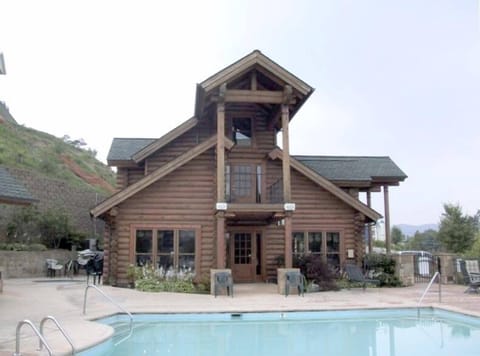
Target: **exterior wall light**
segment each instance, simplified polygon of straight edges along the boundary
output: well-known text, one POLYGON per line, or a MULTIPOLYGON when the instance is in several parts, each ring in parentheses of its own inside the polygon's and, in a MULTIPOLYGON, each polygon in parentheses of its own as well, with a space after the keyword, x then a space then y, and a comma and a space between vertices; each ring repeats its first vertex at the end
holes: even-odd
POLYGON ((226 211, 228 206, 226 202, 217 202, 216 205, 216 210, 219 211, 226 211))
POLYGON ((284 210, 287 211, 295 211, 296 205, 295 207, 295 203, 285 203, 284 206, 284 210))

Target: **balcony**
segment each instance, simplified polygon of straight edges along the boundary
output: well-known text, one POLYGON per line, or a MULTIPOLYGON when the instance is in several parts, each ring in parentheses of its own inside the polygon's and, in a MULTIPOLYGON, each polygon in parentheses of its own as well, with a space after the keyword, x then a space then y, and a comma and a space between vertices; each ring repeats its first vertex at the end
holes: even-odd
POLYGON ((225 177, 225 198, 227 203, 242 204, 283 204, 283 182, 281 178, 266 186, 267 177, 259 170, 255 173, 251 173, 250 166, 241 166, 248 169, 234 169, 232 173, 228 168, 225 177))

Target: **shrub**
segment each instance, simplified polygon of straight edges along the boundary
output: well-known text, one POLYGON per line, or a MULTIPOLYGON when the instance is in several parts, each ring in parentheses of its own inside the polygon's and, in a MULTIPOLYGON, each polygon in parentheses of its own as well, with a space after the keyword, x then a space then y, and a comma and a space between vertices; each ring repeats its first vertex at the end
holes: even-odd
POLYGON ((364 258, 364 264, 366 269, 369 270, 373 278, 380 280, 379 286, 387 286, 392 287, 401 286, 401 282, 395 275, 395 267, 396 261, 391 257, 386 255, 373 253, 371 254, 367 254, 364 258))
POLYGON ((312 282, 319 286, 319 291, 334 290, 339 290, 335 280, 335 276, 321 256, 313 255, 307 255, 296 258, 293 265, 299 268, 306 278, 308 283, 312 282))

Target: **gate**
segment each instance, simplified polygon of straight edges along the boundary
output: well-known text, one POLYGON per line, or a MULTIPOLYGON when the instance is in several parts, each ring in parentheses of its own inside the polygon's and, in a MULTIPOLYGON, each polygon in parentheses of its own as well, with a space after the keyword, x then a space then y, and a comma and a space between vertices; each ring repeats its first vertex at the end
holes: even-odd
POLYGON ((437 258, 428 252, 422 251, 417 251, 412 254, 414 258, 414 275, 415 283, 429 282, 433 276, 439 269, 437 258))

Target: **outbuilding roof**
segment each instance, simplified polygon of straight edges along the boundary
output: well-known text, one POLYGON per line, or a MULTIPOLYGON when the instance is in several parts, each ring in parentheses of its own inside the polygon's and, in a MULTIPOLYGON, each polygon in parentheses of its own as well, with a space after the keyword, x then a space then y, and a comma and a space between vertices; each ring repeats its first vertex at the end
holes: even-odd
POLYGON ((11 175, 5 167, 0 167, 0 203, 14 204, 23 205, 27 205, 31 203, 37 201, 31 195, 26 188, 21 182, 11 175))

